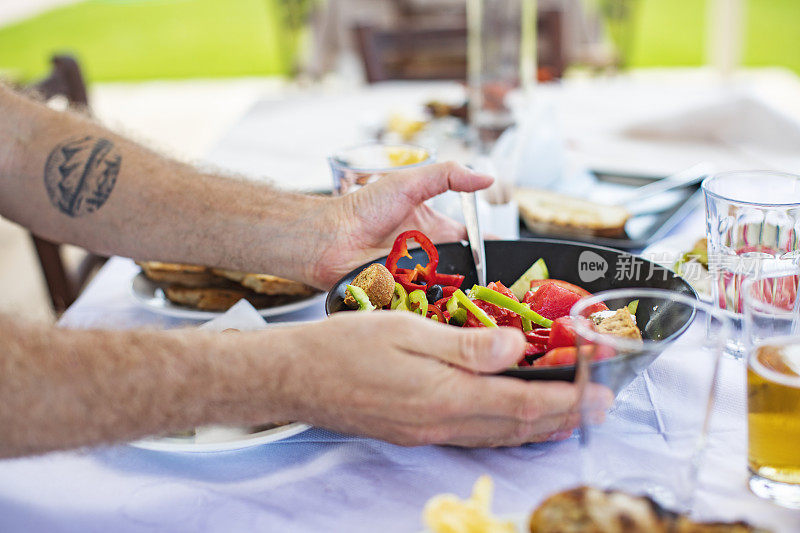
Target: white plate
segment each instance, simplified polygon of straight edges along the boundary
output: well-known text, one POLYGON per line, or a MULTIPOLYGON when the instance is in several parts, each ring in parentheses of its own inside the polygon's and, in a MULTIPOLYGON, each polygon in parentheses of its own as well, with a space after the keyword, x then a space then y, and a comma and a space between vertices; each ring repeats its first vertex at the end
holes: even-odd
MULTIPOLYGON (((673 271, 675 262, 683 256, 683 254, 690 250, 694 244, 701 237, 692 235, 676 235, 662 240, 655 243, 646 248, 641 254, 642 257, 673 271)), ((682 276, 695 290, 701 300, 709 302, 713 300, 711 293, 711 276, 705 269, 701 272, 698 272, 696 276, 682 276)))
POLYGON ((237 450, 274 442, 291 437, 307 430, 310 426, 300 423, 292 423, 255 433, 249 433, 245 430, 239 429, 211 428, 199 429, 197 436, 185 437, 171 437, 149 438, 129 443, 133 447, 157 451, 199 453, 217 452, 237 450))
MULTIPOLYGON (((237 450, 274 442, 290 437, 310 428, 308 425, 296 422, 258 431, 248 427, 205 426, 197 428, 192 436, 149 437, 129 444, 132 446, 156 451, 197 453, 204 452, 216 452, 237 450)), ((234 327, 242 331, 257 331, 276 326, 267 324, 249 302, 242 300, 220 315, 202 325, 197 329, 211 331, 222 331, 234 327)))
MULTIPOLYGON (((195 309, 175 304, 166 298, 161 285, 148 279, 143 273, 139 272, 131 281, 131 291, 135 299, 145 307, 153 311, 161 314, 179 318, 197 320, 210 320, 224 313, 220 311, 208 311, 195 309)), ((295 312, 316 305, 322 305, 327 294, 323 292, 291 303, 257 310, 260 315, 264 317, 276 316, 295 312)))

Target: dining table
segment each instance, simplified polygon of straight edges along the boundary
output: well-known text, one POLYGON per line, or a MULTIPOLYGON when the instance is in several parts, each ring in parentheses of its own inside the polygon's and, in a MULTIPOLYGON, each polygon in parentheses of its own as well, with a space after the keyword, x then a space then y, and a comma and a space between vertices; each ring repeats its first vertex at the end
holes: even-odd
MULTIPOLYGON (((447 446, 406 447, 315 427, 282 440, 236 450, 200 453, 178 453, 150 450, 125 444, 59 452, 0 461, 0 531, 99 532, 195 531, 368 532, 423 532, 421 514, 427 500, 438 493, 453 493, 465 498, 478 476, 489 474, 495 483, 494 511, 500 516, 523 517, 551 493, 582 484, 578 432, 565 440, 504 448, 470 449, 447 446)), ((290 97, 266 97, 254 105, 219 141, 200 165, 257 180, 268 179, 278 187, 310 191, 329 190, 331 186, 326 157, 337 148, 365 140, 377 121, 397 109, 408 109, 431 98, 455 98, 463 89, 457 84, 440 82, 385 83, 340 91, 306 90, 290 97)), ((754 496, 748 491, 745 372, 742 360, 724 356, 721 363, 715 406, 695 500, 701 515, 710 519, 743 520, 781 532, 800 532, 800 511, 782 508, 754 496)), ((103 266, 81 296, 60 318, 58 327, 114 329, 198 327, 202 321, 167 316, 143 305, 132 293, 132 281, 140 270, 130 258, 113 257, 103 266)), ((618 438, 631 449, 630 462, 645 461, 635 450, 658 437, 645 412, 658 408, 657 397, 630 406, 630 426, 618 438)), ((267 324, 306 323, 309 328, 327 316, 321 298, 308 308, 266 319, 267 324)), ((700 207, 673 229, 669 236, 692 240, 704 234, 705 217, 700 207)), ((607 142, 596 123, 586 141, 566 143, 573 153, 585 149, 584 155, 566 154, 582 164, 601 153, 590 148, 607 142)), ((668 358, 654 362, 651 377, 691 378, 693 369, 668 358)), ((665 149, 682 157, 661 156, 662 172, 696 161, 696 148, 672 144, 665 149)), ((592 109, 591 93, 583 80, 574 87, 567 84, 547 90, 586 99, 575 114, 592 109)), ((565 137, 588 126, 586 119, 575 115, 564 129, 565 137)), ((737 166, 756 153, 732 150, 725 164, 737 166)), ((645 149, 634 163, 654 166, 645 149)), ((605 82, 599 90, 611 94, 608 85, 621 82, 605 82)), ((642 385, 634 380, 629 395, 642 385)), ((614 114, 605 108, 602 116, 614 114)))

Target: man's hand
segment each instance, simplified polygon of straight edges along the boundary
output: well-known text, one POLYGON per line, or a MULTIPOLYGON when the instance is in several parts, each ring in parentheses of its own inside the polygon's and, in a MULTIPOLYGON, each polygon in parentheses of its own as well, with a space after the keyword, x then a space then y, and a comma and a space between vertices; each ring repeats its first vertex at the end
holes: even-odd
MULTIPOLYGON (((515 329, 455 328, 400 312, 353 313, 341 313, 313 326, 313 333, 307 325, 282 329, 281 350, 291 349, 293 359, 284 376, 284 393, 289 404, 287 416, 338 431, 368 436, 403 445, 446 444, 465 446, 515 446, 523 443, 567 438, 579 422, 577 386, 564 382, 527 382, 513 378, 482 374, 499 372, 517 362, 524 350, 524 337, 515 329)), ((606 388, 587 389, 603 407, 609 405, 614 397, 606 388)))
POLYGON ((464 226, 434 211, 422 202, 448 190, 469 192, 487 188, 493 181, 491 177, 473 172, 462 166, 452 162, 432 165, 409 170, 392 172, 375 183, 327 204, 324 219, 330 239, 325 239, 319 254, 314 260, 312 276, 318 286, 329 287, 343 275, 359 265, 386 254, 398 234, 409 229, 417 229, 429 236, 435 242, 456 241, 467 237, 464 226))

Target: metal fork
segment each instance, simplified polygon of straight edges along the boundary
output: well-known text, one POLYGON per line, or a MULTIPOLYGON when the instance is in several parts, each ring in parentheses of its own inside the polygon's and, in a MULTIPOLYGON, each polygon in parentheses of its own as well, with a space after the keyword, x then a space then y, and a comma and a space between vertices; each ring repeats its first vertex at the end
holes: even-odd
POLYGON ((473 192, 461 192, 462 209, 469 242, 476 270, 479 285, 486 286, 487 282, 486 275, 486 261, 484 241, 479 219, 478 214, 477 195, 473 192))

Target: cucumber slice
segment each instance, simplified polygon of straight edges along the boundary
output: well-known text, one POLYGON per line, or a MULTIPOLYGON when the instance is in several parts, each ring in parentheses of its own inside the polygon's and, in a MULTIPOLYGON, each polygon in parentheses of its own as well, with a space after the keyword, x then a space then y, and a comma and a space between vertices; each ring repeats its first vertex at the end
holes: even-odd
POLYGON ((545 262, 541 257, 516 281, 509 287, 512 293, 520 300, 522 300, 526 292, 530 291, 530 285, 531 281, 541 279, 549 279, 549 274, 545 262))

